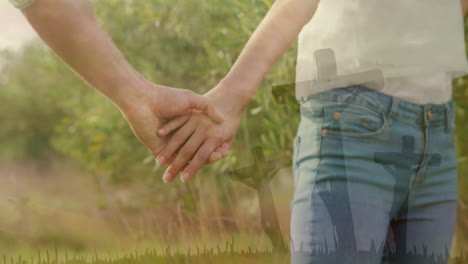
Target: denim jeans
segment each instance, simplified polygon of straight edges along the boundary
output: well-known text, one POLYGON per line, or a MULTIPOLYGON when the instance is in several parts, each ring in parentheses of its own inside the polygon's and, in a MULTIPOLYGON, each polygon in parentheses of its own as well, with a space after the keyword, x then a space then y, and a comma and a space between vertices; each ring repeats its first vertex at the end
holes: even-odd
POLYGON ((318 263, 442 263, 446 262, 431 262, 432 258, 447 259, 455 227, 457 192, 457 163, 453 133, 455 128, 453 103, 416 105, 362 86, 342 87, 315 94, 301 102, 301 121, 294 144, 294 158, 293 163, 295 190, 291 208, 291 251, 293 264, 318 263))

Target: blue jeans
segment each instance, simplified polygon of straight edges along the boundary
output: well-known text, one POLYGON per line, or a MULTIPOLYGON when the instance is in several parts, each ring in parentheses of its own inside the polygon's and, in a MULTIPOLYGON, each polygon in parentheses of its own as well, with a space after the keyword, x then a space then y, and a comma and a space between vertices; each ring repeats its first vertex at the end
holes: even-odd
POLYGON ((440 259, 448 257, 455 226, 457 193, 457 163, 453 132, 455 127, 453 103, 419 105, 410 103, 362 86, 342 87, 315 94, 301 102, 301 121, 294 144, 294 158, 293 162, 295 189, 292 203, 291 234, 292 264, 317 263, 439 263, 443 262, 430 262, 432 254, 440 259))

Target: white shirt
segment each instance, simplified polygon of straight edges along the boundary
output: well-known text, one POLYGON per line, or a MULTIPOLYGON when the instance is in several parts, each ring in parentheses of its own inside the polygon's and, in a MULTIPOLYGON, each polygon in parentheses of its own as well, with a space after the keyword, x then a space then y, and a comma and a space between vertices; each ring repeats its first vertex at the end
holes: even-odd
POLYGON ((337 58, 338 75, 343 75, 361 72, 373 69, 382 69, 386 83, 382 92, 415 103, 444 103, 452 98, 451 79, 468 73, 468 66, 465 50, 463 17, 460 0, 322 0, 319 5, 315 16, 303 29, 299 37, 299 47, 296 74, 296 81, 301 82, 314 80, 316 71, 313 53, 319 49, 330 48, 334 50, 337 58))

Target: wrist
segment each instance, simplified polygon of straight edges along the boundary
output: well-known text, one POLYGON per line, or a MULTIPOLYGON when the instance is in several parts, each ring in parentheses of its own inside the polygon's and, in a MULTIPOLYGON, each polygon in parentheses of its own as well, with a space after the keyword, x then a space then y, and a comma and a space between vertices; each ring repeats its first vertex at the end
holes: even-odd
POLYGON ((250 83, 244 81, 227 77, 222 79, 219 83, 213 90, 217 93, 223 94, 223 97, 229 98, 229 102, 231 102, 236 105, 236 110, 243 112, 247 106, 255 92, 256 86, 250 83))
POLYGON ((110 88, 108 96, 121 111, 125 113, 128 113, 133 111, 137 108, 142 105, 142 100, 149 99, 147 94, 156 94, 154 93, 148 93, 148 89, 156 89, 153 84, 140 76, 133 76, 133 78, 129 78, 110 88))

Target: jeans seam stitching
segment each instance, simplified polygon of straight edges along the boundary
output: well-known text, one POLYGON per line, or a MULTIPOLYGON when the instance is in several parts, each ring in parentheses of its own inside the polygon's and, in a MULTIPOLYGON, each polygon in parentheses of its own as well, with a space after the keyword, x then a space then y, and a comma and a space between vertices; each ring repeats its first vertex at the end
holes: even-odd
MULTIPOLYGON (((323 140, 324 136, 320 134, 319 138, 320 142, 316 145, 318 145, 318 160, 316 168, 315 178, 314 181, 316 181, 318 176, 319 175, 322 161, 322 150, 323 140)), ((316 183, 314 183, 312 190, 309 197, 309 202, 311 213, 312 211, 312 200, 314 195, 316 191, 316 183)), ((322 117, 321 127, 318 132, 323 129, 325 120, 324 121, 325 117, 322 117)), ((312 223, 309 223, 308 227, 310 231, 311 229, 312 231, 312 223)))

